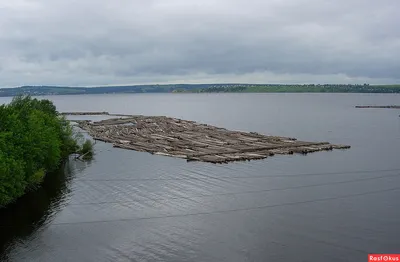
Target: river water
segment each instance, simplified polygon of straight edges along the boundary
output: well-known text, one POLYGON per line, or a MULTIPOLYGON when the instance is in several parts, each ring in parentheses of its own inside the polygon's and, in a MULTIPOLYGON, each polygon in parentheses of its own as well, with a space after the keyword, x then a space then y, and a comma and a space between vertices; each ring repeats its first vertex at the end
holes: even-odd
MULTIPOLYGON (((59 172, 48 177, 42 188, 27 195, 6 209, 0 210, 0 258, 5 261, 271 261, 367 261, 367 253, 400 253, 400 123, 399 110, 379 109, 355 109, 354 105, 383 105, 400 104, 400 95, 362 94, 134 94, 126 95, 49 96, 45 98, 53 100, 60 111, 107 111, 111 113, 163 115, 198 121, 235 130, 253 131, 267 134, 293 137, 309 141, 324 141, 352 145, 351 150, 313 153, 308 155, 276 156, 264 160, 216 165, 206 163, 188 162, 184 160, 113 148, 108 144, 96 142, 94 159, 87 163, 71 160, 59 172)), ((10 102, 10 98, 0 98, 0 104, 10 102)))

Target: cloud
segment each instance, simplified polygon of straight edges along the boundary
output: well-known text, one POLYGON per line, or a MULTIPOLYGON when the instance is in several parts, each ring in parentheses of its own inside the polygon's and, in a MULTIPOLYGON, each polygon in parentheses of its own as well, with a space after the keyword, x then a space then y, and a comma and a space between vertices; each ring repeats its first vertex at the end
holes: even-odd
POLYGON ((202 82, 301 83, 309 82, 328 83, 400 83, 400 31, 398 27, 400 19, 396 13, 400 8, 400 2, 396 0, 375 1, 371 0, 211 0, 196 1, 192 0, 117 0, 113 1, 99 0, 14 0, 0 3, 0 86, 12 86, 32 84, 79 85, 128 84, 185 82, 194 83, 202 82))

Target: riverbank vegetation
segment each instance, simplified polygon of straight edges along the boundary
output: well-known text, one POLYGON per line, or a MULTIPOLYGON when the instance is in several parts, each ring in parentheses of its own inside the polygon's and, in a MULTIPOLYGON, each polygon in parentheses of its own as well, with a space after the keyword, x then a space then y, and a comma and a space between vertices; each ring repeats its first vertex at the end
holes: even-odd
POLYGON ((195 93, 400 93, 400 85, 366 85, 368 84, 360 85, 335 85, 331 84, 327 85, 317 85, 311 84, 309 85, 254 85, 222 86, 218 86, 206 88, 196 89, 189 91, 195 93))
POLYGON ((292 93, 307 92, 330 93, 400 93, 400 85, 380 85, 358 84, 169 84, 165 85, 145 85, 123 86, 103 86, 87 88, 88 87, 69 87, 47 86, 27 86, 12 88, 0 88, 0 96, 14 96, 19 94, 32 95, 68 95, 91 94, 107 94, 130 93, 200 93, 223 92, 231 92, 242 93, 246 92, 263 93, 271 93, 288 92, 292 93))
POLYGON ((78 152, 81 150, 77 139, 69 122, 57 112, 56 108, 51 101, 34 99, 28 96, 16 96, 10 104, 0 106, 0 207, 6 205, 22 195, 28 190, 34 188, 40 184, 44 178, 46 173, 56 170, 65 158, 66 160, 70 154, 78 152))
POLYGON ((89 140, 87 139, 82 145, 80 149, 79 149, 77 153, 81 155, 79 156, 84 160, 88 160, 92 158, 93 156, 93 143, 89 140))

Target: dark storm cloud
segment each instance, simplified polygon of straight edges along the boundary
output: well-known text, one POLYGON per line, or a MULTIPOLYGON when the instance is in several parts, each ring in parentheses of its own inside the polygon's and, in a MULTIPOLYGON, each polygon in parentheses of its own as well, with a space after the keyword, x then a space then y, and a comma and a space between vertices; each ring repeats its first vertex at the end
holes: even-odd
POLYGON ((373 1, 369 0, 210 0, 199 1, 187 0, 154 0, 150 1, 124 0, 109 1, 101 0, 72 1, 68 0, 18 0, 0 4, 0 84, 8 86, 26 84, 92 85, 164 82, 322 82, 400 82, 400 61, 400 20, 396 12, 400 9, 400 2, 396 0, 373 1))

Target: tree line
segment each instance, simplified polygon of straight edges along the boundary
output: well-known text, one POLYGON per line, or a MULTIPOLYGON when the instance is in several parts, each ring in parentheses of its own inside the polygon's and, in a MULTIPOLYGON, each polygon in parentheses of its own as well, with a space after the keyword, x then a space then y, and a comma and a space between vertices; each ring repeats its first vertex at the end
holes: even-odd
POLYGON ((57 112, 56 108, 51 101, 34 99, 28 96, 16 96, 10 104, 0 106, 0 207, 6 205, 22 195, 28 190, 34 188, 41 183, 44 178, 46 173, 53 171, 59 167, 63 160, 67 158, 72 153, 79 151, 78 141, 69 122, 57 112))
POLYGON ((183 92, 210 93, 218 93, 237 92, 242 93, 247 92, 252 93, 250 92, 266 93, 271 92, 277 93, 281 92, 294 93, 310 92, 323 93, 400 93, 400 85, 387 85, 373 86, 365 84, 363 85, 315 85, 257 85, 235 86, 229 86, 221 87, 221 86, 198 89, 186 91, 186 90, 180 91, 183 92))

